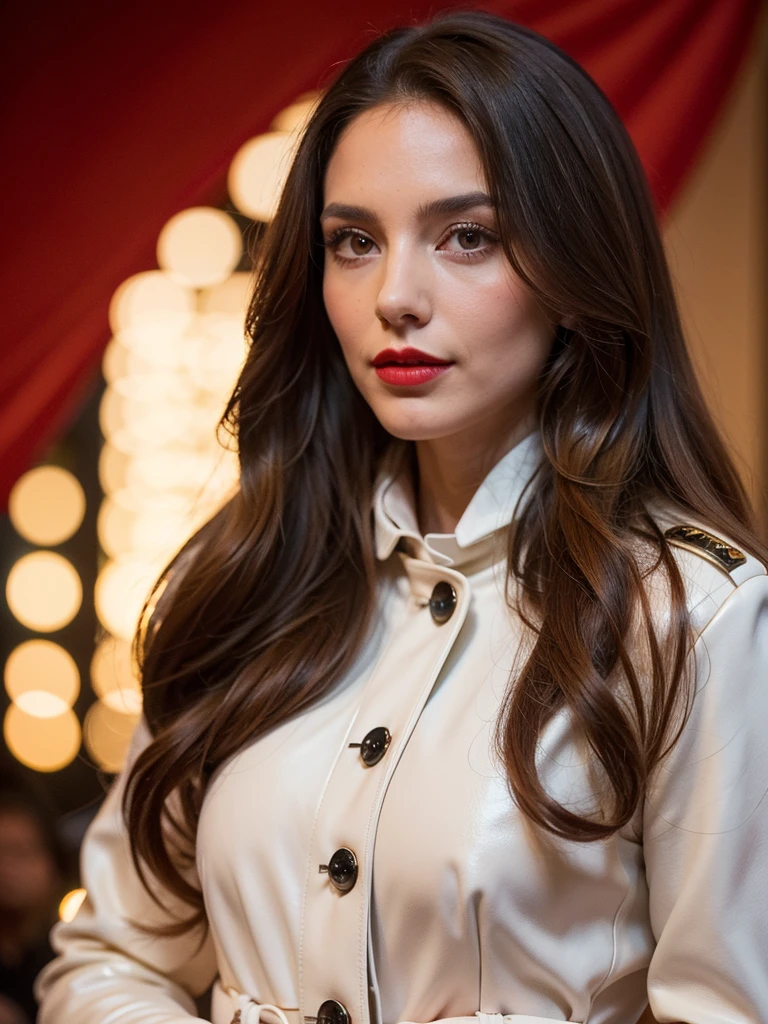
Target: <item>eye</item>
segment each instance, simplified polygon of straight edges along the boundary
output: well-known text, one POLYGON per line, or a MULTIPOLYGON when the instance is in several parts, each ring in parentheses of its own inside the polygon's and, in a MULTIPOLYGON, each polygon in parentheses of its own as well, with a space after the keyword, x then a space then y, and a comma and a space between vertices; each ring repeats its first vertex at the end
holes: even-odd
MULTIPOLYGON (((496 248, 498 237, 489 229, 475 222, 468 222, 452 226, 441 244, 455 236, 459 241, 459 248, 452 248, 445 250, 460 261, 480 260, 490 255, 496 248)), ((371 255, 376 243, 361 230, 349 227, 341 227, 332 232, 325 241, 325 245, 337 263, 345 265, 361 262, 365 256, 371 255), (344 245, 346 252, 341 251, 344 245)))
POLYGON ((495 248, 498 239, 496 235, 482 225, 472 222, 452 226, 446 240, 456 237, 459 242, 459 248, 446 250, 462 259, 482 259, 489 255, 495 248))
POLYGON ((369 237, 359 230, 351 228, 339 228, 332 233, 325 242, 326 247, 331 251, 335 260, 342 264, 357 262, 360 258, 371 254, 371 247, 376 245, 369 237), (349 240, 348 251, 353 255, 347 256, 340 252, 343 243, 349 240))

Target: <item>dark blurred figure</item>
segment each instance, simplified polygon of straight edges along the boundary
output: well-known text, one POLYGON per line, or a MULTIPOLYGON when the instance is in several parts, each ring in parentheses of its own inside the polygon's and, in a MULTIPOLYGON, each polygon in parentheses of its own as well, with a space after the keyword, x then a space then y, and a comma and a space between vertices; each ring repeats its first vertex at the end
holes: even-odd
POLYGON ((36 975, 54 954, 49 944, 48 933, 57 916, 58 904, 71 881, 68 857, 56 833, 52 817, 43 803, 31 792, 0 776, 0 1024, 34 1024, 38 1012, 32 986, 36 975))

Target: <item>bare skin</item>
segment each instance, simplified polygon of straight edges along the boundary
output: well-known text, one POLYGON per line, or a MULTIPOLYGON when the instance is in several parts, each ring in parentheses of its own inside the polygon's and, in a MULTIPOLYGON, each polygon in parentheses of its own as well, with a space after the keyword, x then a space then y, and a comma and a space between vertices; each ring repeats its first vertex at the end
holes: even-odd
POLYGON ((419 207, 440 199, 488 192, 483 168, 472 137, 459 119, 428 100, 382 105, 357 116, 343 133, 327 167, 321 223, 326 244, 323 291, 325 306, 354 382, 388 433, 415 442, 418 470, 416 485, 419 524, 422 532, 451 533, 481 481, 500 458, 533 430, 536 381, 552 344, 555 325, 511 267, 499 243, 496 218, 491 204, 481 202, 447 213, 420 214, 419 207), (412 346, 454 365, 427 383, 403 387, 379 379, 370 361, 384 348, 412 346), (369 214, 339 212, 337 204, 364 208, 369 214))

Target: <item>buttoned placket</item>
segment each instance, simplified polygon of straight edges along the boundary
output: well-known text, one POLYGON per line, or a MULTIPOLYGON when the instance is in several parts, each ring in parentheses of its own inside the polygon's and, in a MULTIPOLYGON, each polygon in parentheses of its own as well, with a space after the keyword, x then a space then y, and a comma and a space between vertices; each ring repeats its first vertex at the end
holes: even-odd
POLYGON ((398 552, 410 586, 410 599, 402 617, 394 624, 391 639, 361 697, 361 703, 328 777, 315 821, 303 904, 299 952, 299 1006, 303 1024, 370 1024, 368 947, 373 855, 377 825, 386 790, 401 755, 465 621, 471 597, 471 584, 461 572, 398 552), (363 758, 363 742, 368 736, 373 753, 363 758))

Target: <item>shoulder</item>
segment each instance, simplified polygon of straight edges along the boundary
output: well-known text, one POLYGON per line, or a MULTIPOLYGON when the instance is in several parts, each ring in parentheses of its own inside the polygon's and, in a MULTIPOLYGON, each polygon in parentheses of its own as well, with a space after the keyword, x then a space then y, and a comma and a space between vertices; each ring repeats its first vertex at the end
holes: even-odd
POLYGON ((763 562, 713 525, 671 505, 655 506, 650 511, 654 521, 662 533, 679 569, 686 594, 686 602, 694 633, 700 634, 732 594, 736 604, 749 599, 754 592, 764 590, 768 581, 768 570, 763 562))

